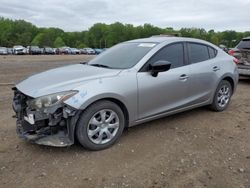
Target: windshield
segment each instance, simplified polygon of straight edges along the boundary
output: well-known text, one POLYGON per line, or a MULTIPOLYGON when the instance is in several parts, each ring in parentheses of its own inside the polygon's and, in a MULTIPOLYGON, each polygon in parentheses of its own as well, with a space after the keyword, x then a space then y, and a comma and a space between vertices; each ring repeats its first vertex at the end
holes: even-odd
POLYGON ((138 63, 156 44, 157 43, 121 43, 111 48, 98 56, 87 64, 92 65, 100 65, 103 67, 107 67, 117 69, 127 69, 132 67, 138 63))
POLYGON ((242 40, 237 46, 238 49, 250 49, 250 39, 246 40, 242 40))

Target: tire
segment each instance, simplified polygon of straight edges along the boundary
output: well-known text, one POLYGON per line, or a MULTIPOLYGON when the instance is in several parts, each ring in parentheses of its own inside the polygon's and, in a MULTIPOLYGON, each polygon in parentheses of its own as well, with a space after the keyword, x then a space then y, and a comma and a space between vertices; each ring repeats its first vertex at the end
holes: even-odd
POLYGON ((210 106, 210 107, 213 111, 220 112, 225 110, 228 106, 231 100, 232 92, 232 85, 226 80, 222 80, 219 84, 216 90, 213 100, 213 102, 210 106))
POLYGON ((90 150, 94 151, 101 150, 108 148, 114 144, 121 136, 125 126, 125 120, 124 115, 120 107, 116 104, 110 101, 102 100, 104 101, 99 101, 95 103, 90 106, 84 111, 80 117, 76 127, 76 135, 79 142, 84 148, 90 150))

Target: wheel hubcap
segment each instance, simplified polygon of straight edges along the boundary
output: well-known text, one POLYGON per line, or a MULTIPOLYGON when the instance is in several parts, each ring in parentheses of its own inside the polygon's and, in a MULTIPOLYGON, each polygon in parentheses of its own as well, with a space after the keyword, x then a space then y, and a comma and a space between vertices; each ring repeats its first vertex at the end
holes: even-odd
POLYGON ((96 144, 103 144, 107 143, 113 139, 117 133, 117 132, 119 128, 119 119, 117 114, 113 110, 105 109, 99 111, 93 115, 88 124, 87 131, 88 136, 91 141, 96 144))
POLYGON ((223 108, 227 105, 230 99, 231 94, 230 92, 230 88, 227 86, 225 85, 221 87, 218 93, 217 100, 219 106, 223 108))

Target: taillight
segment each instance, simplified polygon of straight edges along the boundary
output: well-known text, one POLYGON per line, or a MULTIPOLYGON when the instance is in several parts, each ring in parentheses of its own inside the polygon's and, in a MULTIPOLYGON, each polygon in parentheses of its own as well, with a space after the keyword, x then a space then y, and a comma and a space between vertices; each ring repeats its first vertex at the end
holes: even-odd
POLYGON ((228 53, 230 55, 232 55, 236 52, 233 50, 229 50, 228 53))
POLYGON ((239 64, 239 60, 235 58, 234 57, 233 61, 236 65, 239 64))

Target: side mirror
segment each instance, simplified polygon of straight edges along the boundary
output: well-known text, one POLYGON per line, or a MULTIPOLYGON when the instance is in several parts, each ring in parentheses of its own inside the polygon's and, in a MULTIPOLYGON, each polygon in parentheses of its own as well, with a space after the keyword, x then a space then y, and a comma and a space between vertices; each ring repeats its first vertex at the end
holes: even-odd
POLYGON ((158 61, 150 65, 149 66, 149 70, 151 71, 151 75, 154 77, 157 77, 159 72, 164 72, 168 71, 171 67, 171 63, 167 61, 161 60, 158 61))

